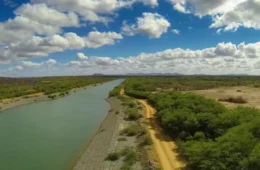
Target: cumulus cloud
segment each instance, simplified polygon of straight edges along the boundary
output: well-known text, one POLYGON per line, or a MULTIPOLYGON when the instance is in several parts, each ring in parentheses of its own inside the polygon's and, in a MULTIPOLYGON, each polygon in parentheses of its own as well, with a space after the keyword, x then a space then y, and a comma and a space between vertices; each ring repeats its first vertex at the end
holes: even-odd
POLYGON ((132 36, 138 33, 147 35, 151 38, 160 38, 162 34, 166 33, 171 25, 164 17, 157 13, 148 13, 144 12, 142 17, 138 17, 137 19, 137 23, 136 24, 128 25, 125 20, 123 23, 123 25, 121 28, 122 33, 129 36, 132 36))
POLYGON ((63 13, 48 7, 44 4, 37 4, 33 5, 29 4, 24 4, 14 11, 15 15, 16 15, 14 19, 10 19, 4 22, 0 22, 0 32, 1 30, 0 39, 0 44, 4 44, 13 43, 23 40, 27 39, 32 36, 36 34, 43 35, 53 35, 57 33, 61 33, 63 27, 75 27, 79 26, 79 20, 77 15, 73 12, 67 13, 63 13))
MULTIPOLYGON (((172 73, 177 72, 187 74, 238 74, 242 73, 255 74, 259 74, 260 64, 260 42, 248 44, 242 43, 237 45, 230 43, 220 43, 215 47, 207 48, 199 50, 183 49, 182 48, 170 49, 161 52, 151 53, 142 53, 136 56, 122 57, 113 58, 107 57, 91 56, 82 60, 69 61, 68 63, 58 63, 55 61, 49 60, 45 62, 37 63, 26 61, 17 64, 17 66, 5 71, 10 74, 14 72, 18 69, 20 69, 21 74, 31 69, 37 70, 50 67, 47 67, 48 63, 53 63, 51 68, 55 68, 62 65, 62 69, 53 71, 53 74, 73 75, 101 73, 108 74, 142 73, 172 73)), ((80 56, 87 56, 80 52, 80 56)))
POLYGON ((184 5, 180 3, 176 3, 173 7, 174 9, 182 13, 190 13, 190 11, 188 11, 187 8, 186 10, 184 5))
POLYGON ((87 37, 81 37, 74 33, 67 33, 63 36, 59 35, 55 35, 47 37, 34 36, 26 40, 17 43, 13 43, 6 47, 0 47, 1 54, 0 55, 0 61, 13 60, 21 58, 28 58, 48 56, 51 53, 57 52, 61 52, 65 50, 72 50, 81 49, 86 47, 91 48, 96 48, 101 47, 105 45, 113 45, 115 42, 115 40, 119 40, 123 38, 120 34, 113 32, 102 32, 94 31, 89 33, 87 37))
POLYGON ((238 45, 230 43, 220 43, 215 47, 198 50, 183 49, 179 48, 166 50, 161 52, 153 53, 142 53, 136 56, 112 58, 106 57, 89 57, 87 61, 72 61, 66 64, 66 67, 73 70, 75 74, 84 72, 85 73, 92 74, 97 71, 106 74, 133 73, 149 73, 153 72, 164 73, 169 73, 178 72, 188 74, 237 74, 241 72, 245 73, 246 72, 250 74, 258 74, 255 69, 258 68, 260 61, 260 42, 252 44, 248 44, 242 43, 238 45))
POLYGON ((207 15, 211 15, 213 23, 210 26, 210 28, 218 28, 217 33, 230 31, 236 31, 240 27, 251 28, 256 29, 260 29, 260 21, 259 17, 260 11, 260 0, 169 0, 173 5, 174 9, 180 12, 185 13, 192 13, 200 17, 206 16, 207 15))
POLYGON ((88 59, 88 55, 87 57, 84 53, 77 53, 77 59, 80 60, 87 60, 88 59))
POLYGON ((149 6, 154 7, 158 6, 158 1, 156 0, 97 0, 83 0, 79 1, 71 0, 54 0, 56 1, 50 0, 32 0, 33 3, 44 3, 61 11, 71 11, 76 13, 83 17, 85 20, 93 22, 101 22, 106 23, 112 20, 111 16, 115 15, 116 11, 123 8, 127 8, 131 7, 134 3, 142 3, 145 5, 149 6))
POLYGON ((258 17, 260 14, 260 1, 258 0, 251 0, 238 4, 234 10, 230 11, 227 12, 222 15, 217 15, 214 19, 212 25, 209 27, 214 28, 219 28, 224 27, 224 31, 235 31, 240 27, 252 28, 256 29, 260 29, 260 18, 258 17))

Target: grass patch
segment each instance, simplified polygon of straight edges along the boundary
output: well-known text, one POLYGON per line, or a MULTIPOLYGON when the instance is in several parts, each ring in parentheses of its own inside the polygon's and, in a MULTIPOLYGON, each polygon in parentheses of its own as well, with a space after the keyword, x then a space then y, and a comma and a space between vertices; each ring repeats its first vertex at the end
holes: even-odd
POLYGON ((225 102, 233 103, 237 103, 242 104, 247 103, 246 99, 242 98, 244 97, 238 96, 240 97, 232 97, 222 98, 218 99, 218 101, 225 102))

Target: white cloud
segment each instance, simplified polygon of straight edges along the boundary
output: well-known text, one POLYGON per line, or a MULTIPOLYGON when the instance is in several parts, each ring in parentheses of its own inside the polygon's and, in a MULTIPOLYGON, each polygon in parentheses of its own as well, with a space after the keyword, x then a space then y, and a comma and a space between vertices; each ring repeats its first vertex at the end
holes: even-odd
POLYGON ((20 66, 24 68, 32 68, 41 67, 42 65, 42 63, 35 63, 31 61, 21 61, 21 65, 20 66))
POLYGON ((104 32, 92 31, 85 37, 80 37, 74 33, 67 33, 63 35, 65 36, 56 35, 45 37, 34 36, 26 40, 17 43, 13 43, 6 47, 0 47, 0 52, 2 52, 0 55, 0 61, 13 60, 21 58, 28 58, 48 56, 50 53, 61 52, 65 50, 70 50, 81 49, 86 47, 91 48, 97 48, 101 47, 105 45, 113 45, 115 42, 115 40, 119 40, 123 38, 120 34, 113 32, 104 32))
POLYGON ((17 66, 6 70, 5 75, 11 75, 19 69, 19 73, 23 75, 26 73, 34 72, 39 74, 38 70, 48 69, 52 69, 52 75, 73 75, 101 73, 106 74, 142 73, 172 73, 177 72, 187 74, 238 74, 242 73, 255 74, 259 74, 260 69, 259 65, 260 61, 260 42, 256 43, 248 44, 242 43, 238 45, 230 43, 220 43, 215 47, 207 48, 199 50, 182 49, 180 48, 166 50, 161 52, 151 53, 142 53, 136 56, 120 57, 115 58, 92 56, 86 60, 70 61, 64 64, 49 60, 45 62, 37 63, 29 62, 29 61, 18 63, 17 66), (47 67, 48 63, 53 63, 52 67, 47 67), (53 69, 58 67, 59 69, 53 69), (62 66, 62 69, 59 68, 62 66))
POLYGON ((35 4, 33 5, 29 4, 25 4, 16 9, 14 13, 18 16, 22 16, 29 19, 33 21, 37 21, 39 23, 47 25, 50 25, 62 27, 68 27, 79 26, 79 21, 78 17, 75 13, 71 12, 70 12, 67 14, 60 12, 57 11, 57 10, 47 7, 46 4, 35 4))
POLYGON ((251 0, 238 4, 234 10, 230 11, 227 12, 222 15, 215 16, 212 25, 209 27, 214 28, 218 28, 225 27, 223 31, 235 31, 240 27, 252 28, 256 29, 260 29, 260 17, 259 19, 260 11, 260 1, 258 0, 251 0))
POLYGON ((173 5, 174 9, 180 12, 185 13, 192 13, 197 16, 202 17, 208 15, 212 17, 213 22, 210 26, 210 28, 218 28, 217 33, 220 33, 219 27, 224 29, 220 30, 225 32, 230 31, 236 31, 240 27, 251 28, 259 30, 260 28, 260 18, 258 17, 260 14, 260 0, 169 0, 173 5))
POLYGON ((114 32, 104 32, 102 33, 97 31, 93 31, 89 33, 89 34, 85 39, 85 43, 87 47, 92 48, 97 48, 101 47, 105 45, 112 45, 116 42, 114 41, 117 40, 123 39, 122 35, 114 32))
POLYGON ((138 33, 147 35, 151 38, 160 38, 163 33, 166 33, 171 25, 164 17, 157 13, 143 13, 143 16, 137 18, 137 23, 132 25, 128 25, 125 20, 121 29, 121 30, 123 34, 127 35, 132 36, 138 33))
POLYGON ((66 0, 32 0, 33 3, 44 3, 56 8, 57 9, 61 11, 71 11, 76 13, 83 17, 85 20, 93 22, 101 22, 106 23, 112 20, 112 18, 116 13, 119 9, 132 7, 131 6, 135 3, 142 3, 145 5, 149 6, 154 7, 158 6, 158 1, 156 0, 97 0, 66 0))
POLYGON ((177 29, 173 29, 172 32, 175 34, 179 35, 180 33, 181 32, 177 29))
POLYGON ((15 43, 19 41, 25 40, 31 37, 36 34, 43 35, 53 35, 57 33, 61 33, 63 27, 75 27, 79 26, 79 20, 76 14, 71 12, 67 13, 63 13, 48 7, 44 4, 37 4, 33 5, 29 4, 24 4, 18 8, 14 11, 15 15, 16 15, 14 19, 10 19, 4 22, 0 22, 0 44, 4 44, 15 43))
POLYGON ((45 62, 45 63, 47 66, 51 66, 57 64, 57 61, 53 59, 50 59, 45 62))
POLYGON ((215 47, 198 50, 183 49, 179 48, 175 49, 169 49, 161 52, 153 53, 142 53, 136 56, 130 56, 125 58, 121 57, 116 58, 102 57, 89 57, 88 61, 71 61, 65 65, 69 66, 69 70, 73 69, 73 73, 78 74, 76 73, 92 74, 96 72, 100 72, 106 74, 135 73, 152 73, 150 72, 169 73, 178 72, 188 74, 237 74, 241 73, 256 74, 260 73, 256 69, 256 62, 260 62, 260 42, 252 44, 246 44, 242 43, 238 45, 230 43, 220 43, 215 47))
POLYGON ((80 60, 87 60, 88 58, 89 57, 83 54, 85 53, 77 53, 77 59, 80 60))
POLYGON ((176 3, 173 7, 174 9, 182 13, 190 13, 190 11, 186 10, 184 6, 182 6, 184 5, 180 3, 176 3))

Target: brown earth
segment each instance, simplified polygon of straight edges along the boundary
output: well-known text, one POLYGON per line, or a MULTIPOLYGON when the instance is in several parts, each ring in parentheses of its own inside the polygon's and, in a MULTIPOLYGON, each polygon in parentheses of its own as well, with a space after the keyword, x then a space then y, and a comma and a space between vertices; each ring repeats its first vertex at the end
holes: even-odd
POLYGON ((221 98, 236 97, 240 97, 244 98, 247 102, 247 103, 243 104, 224 102, 222 102, 226 107, 233 108, 240 106, 244 106, 258 108, 259 110, 260 106, 260 89, 258 88, 249 87, 241 86, 237 86, 235 87, 227 87, 217 88, 205 90, 199 90, 187 91, 190 92, 195 93, 203 96, 207 98, 214 99, 217 101, 221 98))

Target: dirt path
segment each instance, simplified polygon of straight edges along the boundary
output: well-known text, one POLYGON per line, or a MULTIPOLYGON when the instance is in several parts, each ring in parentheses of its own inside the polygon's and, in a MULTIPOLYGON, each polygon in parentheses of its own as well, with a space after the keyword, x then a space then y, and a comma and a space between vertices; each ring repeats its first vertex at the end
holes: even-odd
POLYGON ((147 128, 154 144, 154 147, 159 159, 161 165, 163 169, 164 170, 177 170, 182 168, 186 165, 178 159, 178 155, 179 155, 176 151, 177 146, 176 146, 175 142, 166 135, 165 135, 160 127, 156 118, 155 111, 155 109, 150 106, 145 100, 137 100, 144 106, 145 110, 145 115, 144 115, 147 120, 147 128))
MULTIPOLYGON (((158 157, 161 166, 163 170, 176 170, 181 169, 185 166, 184 162, 183 162, 178 159, 178 155, 179 155, 176 151, 177 146, 176 146, 175 142, 166 135, 163 132, 159 125, 159 123, 156 117, 156 113, 155 109, 150 106, 145 100, 138 100, 144 107, 144 115, 147 122, 146 121, 148 131, 152 139, 154 145, 153 145, 158 157)), ((124 96, 124 89, 121 89, 120 94, 124 96)))

